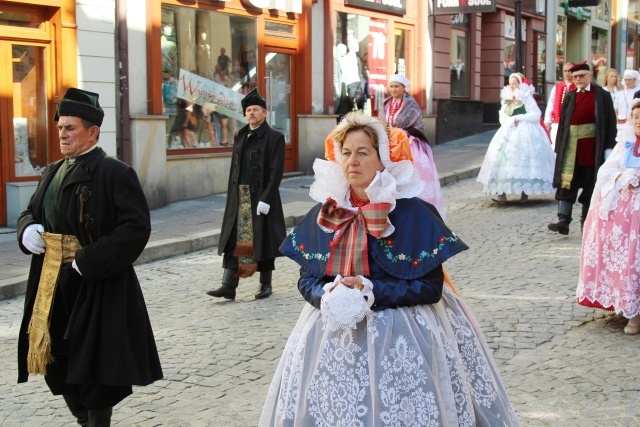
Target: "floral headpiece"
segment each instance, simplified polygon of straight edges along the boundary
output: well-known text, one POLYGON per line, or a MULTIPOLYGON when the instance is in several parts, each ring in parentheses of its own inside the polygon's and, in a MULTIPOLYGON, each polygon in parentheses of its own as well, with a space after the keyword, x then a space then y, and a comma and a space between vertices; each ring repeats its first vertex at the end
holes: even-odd
POLYGON ((327 160, 316 159, 313 166, 315 174, 315 181, 310 188, 310 197, 323 204, 328 198, 334 199, 339 207, 358 210, 352 207, 349 198, 349 184, 339 161, 341 157, 341 146, 334 140, 334 135, 347 127, 355 125, 366 126, 374 129, 378 137, 378 152, 384 170, 376 175, 366 191, 371 203, 388 203, 392 205, 391 212, 395 207, 396 199, 415 197, 422 189, 423 184, 418 173, 414 168, 409 139, 405 132, 397 128, 390 128, 378 118, 354 112, 347 115, 333 130, 325 140, 325 156, 327 160))
MULTIPOLYGON (((401 129, 391 127, 388 135, 382 126, 382 133, 375 126, 378 132, 379 154, 382 162, 385 167, 389 166, 391 163, 406 160, 413 161, 413 157, 410 148, 410 142, 408 137, 401 129)), ((325 158, 330 161, 336 161, 341 155, 341 149, 339 145, 335 143, 333 136, 334 132, 331 132, 325 140, 325 158)))

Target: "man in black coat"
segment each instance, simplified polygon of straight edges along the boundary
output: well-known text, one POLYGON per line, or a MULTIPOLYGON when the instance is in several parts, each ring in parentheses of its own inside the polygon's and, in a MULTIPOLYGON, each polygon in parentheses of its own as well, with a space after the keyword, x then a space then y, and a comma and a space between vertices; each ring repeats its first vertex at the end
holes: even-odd
POLYGON ((553 186, 557 188, 556 195, 558 202, 558 222, 548 224, 548 229, 567 236, 572 218, 573 204, 578 200, 582 205, 581 225, 584 224, 589 207, 597 175, 597 171, 616 144, 617 122, 610 93, 591 82, 590 66, 584 61, 571 66, 573 86, 566 95, 562 107, 556 140, 555 151, 557 155, 553 182, 553 186), (578 199, 578 191, 581 187, 582 191, 578 199))
POLYGON ((65 158, 46 167, 26 210, 19 217, 17 229, 18 242, 22 251, 32 256, 18 345, 19 383, 27 382, 29 374, 44 374, 45 381, 54 395, 62 395, 80 425, 109 426, 113 406, 132 393, 132 385, 147 385, 163 377, 155 342, 141 288, 132 265, 147 244, 151 229, 149 209, 135 171, 127 165, 107 155, 97 144, 104 115, 96 93, 70 88, 59 103, 54 118, 58 123, 60 149, 65 158))
POLYGON ((242 99, 242 108, 248 124, 239 130, 234 137, 234 144, 228 186, 226 205, 218 249, 219 254, 224 254, 223 263, 224 270, 222 286, 215 290, 208 291, 207 295, 234 300, 239 279, 249 277, 256 271, 260 271, 260 287, 255 299, 268 298, 272 292, 272 272, 275 268, 275 258, 281 255, 278 249, 286 234, 283 210, 279 190, 279 186, 283 175, 285 142, 283 134, 270 128, 266 121, 267 110, 264 98, 254 89, 242 99))

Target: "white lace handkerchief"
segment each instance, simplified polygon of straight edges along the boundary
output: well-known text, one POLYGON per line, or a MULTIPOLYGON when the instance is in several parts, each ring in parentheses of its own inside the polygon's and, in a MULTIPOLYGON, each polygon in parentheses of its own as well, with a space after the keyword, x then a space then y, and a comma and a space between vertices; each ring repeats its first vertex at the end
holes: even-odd
POLYGON ((371 313, 370 307, 360 290, 349 288, 343 284, 339 284, 329 293, 325 293, 321 300, 321 310, 324 326, 332 331, 340 329, 355 329, 357 323, 363 320, 367 314, 371 313))

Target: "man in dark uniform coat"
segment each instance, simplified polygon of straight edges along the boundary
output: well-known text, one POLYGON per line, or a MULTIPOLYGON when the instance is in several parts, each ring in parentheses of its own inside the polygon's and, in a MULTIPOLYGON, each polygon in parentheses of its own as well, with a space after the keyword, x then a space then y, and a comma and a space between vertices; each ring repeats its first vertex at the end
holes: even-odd
POLYGON ((279 186, 283 175, 285 142, 283 134, 272 129, 266 122, 266 103, 263 97, 254 89, 242 99, 242 108, 248 124, 239 130, 234 137, 234 146, 231 163, 226 204, 218 250, 219 254, 224 254, 223 263, 224 271, 222 285, 219 289, 208 291, 210 296, 235 299, 239 278, 249 277, 256 271, 260 271, 260 287, 255 299, 268 298, 272 292, 272 272, 275 268, 275 258, 281 255, 278 249, 286 234, 283 210, 279 190, 279 186))
POLYGON ((98 94, 71 87, 60 102, 54 117, 58 124, 61 151, 65 158, 46 167, 26 210, 18 217, 17 236, 21 251, 32 256, 25 300, 24 314, 18 342, 19 383, 27 382, 29 374, 44 374, 45 381, 54 395, 62 395, 80 425, 109 426, 113 407, 132 393, 132 385, 147 385, 163 377, 155 342, 143 296, 133 265, 147 243, 151 230, 149 209, 135 171, 127 165, 107 155, 97 144, 104 115, 98 101, 98 94))
POLYGON ((571 66, 573 85, 565 97, 562 107, 555 148, 556 158, 553 186, 557 188, 556 195, 558 202, 558 222, 548 224, 549 229, 564 235, 568 234, 572 216, 573 204, 578 200, 582 205, 581 224, 584 224, 589 207, 597 175, 597 171, 615 145, 617 132, 616 117, 610 93, 591 82, 590 66, 584 61, 571 66), (580 187, 582 191, 579 198, 577 197, 580 187))

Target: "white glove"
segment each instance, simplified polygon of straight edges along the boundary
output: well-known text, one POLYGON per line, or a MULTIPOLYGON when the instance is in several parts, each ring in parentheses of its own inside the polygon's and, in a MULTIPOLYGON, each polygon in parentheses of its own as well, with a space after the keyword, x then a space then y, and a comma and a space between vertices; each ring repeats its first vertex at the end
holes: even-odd
POLYGON ((23 246, 27 249, 34 254, 42 254, 45 252, 46 244, 40 233, 44 233, 44 227, 40 224, 32 224, 27 227, 23 233, 22 242, 23 246))
POLYGON ((270 209, 270 205, 267 204, 261 201, 260 201, 257 206, 257 215, 264 214, 262 215, 267 215, 270 209))
POLYGON ((604 154, 604 159, 607 160, 610 155, 611 154, 613 150, 611 149, 605 149, 604 154))
POLYGON ((72 265, 73 269, 77 271, 79 275, 80 274, 82 277, 82 274, 79 269, 76 263, 75 258, 72 263, 72 265))

